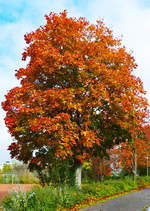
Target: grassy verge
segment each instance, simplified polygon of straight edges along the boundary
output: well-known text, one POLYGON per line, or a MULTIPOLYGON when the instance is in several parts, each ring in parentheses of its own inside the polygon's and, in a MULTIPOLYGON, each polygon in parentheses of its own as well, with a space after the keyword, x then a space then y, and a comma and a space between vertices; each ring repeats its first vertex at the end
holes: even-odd
POLYGON ((141 187, 143 188, 150 183, 150 178, 146 177, 138 177, 136 185, 130 176, 122 179, 117 180, 111 179, 106 180, 102 183, 98 183, 82 184, 82 191, 74 187, 51 187, 53 186, 45 187, 35 187, 29 192, 24 193, 20 192, 12 193, 8 196, 4 198, 2 204, 6 211, 8 210, 21 211, 29 211, 36 210, 40 211, 45 210, 43 211, 70 210, 78 210, 82 208, 96 203, 102 200, 106 200, 126 193, 130 191, 137 190, 141 187))

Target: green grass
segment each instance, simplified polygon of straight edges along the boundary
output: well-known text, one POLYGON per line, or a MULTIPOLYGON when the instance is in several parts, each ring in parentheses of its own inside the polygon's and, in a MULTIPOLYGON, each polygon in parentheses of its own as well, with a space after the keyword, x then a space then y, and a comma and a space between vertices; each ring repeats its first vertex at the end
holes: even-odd
POLYGON ((43 211, 49 211, 62 210, 66 208, 73 210, 73 206, 77 204, 81 204, 84 200, 84 206, 89 204, 90 200, 92 199, 96 201, 95 199, 99 199, 105 197, 112 196, 122 192, 131 190, 144 185, 150 184, 150 178, 146 177, 138 177, 136 185, 131 177, 126 177, 118 180, 110 179, 106 180, 102 183, 98 182, 97 183, 83 184, 82 187, 82 191, 74 187, 64 186, 55 187, 51 186, 43 187, 34 187, 31 192, 23 193, 12 193, 8 196, 4 198, 2 204, 5 209, 5 211, 9 210, 16 211, 30 211, 34 210, 43 211))

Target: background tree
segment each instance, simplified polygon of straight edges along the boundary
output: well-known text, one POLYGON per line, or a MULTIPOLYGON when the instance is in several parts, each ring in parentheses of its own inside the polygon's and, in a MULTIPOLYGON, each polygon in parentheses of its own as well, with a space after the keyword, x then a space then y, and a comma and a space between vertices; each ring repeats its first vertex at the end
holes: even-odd
POLYGON ((111 160, 107 157, 109 156, 105 157, 103 157, 97 156, 93 158, 91 162, 92 166, 92 167, 96 173, 97 179, 97 180, 102 182, 105 175, 110 175, 112 170, 111 165, 111 160))
POLYGON ((138 128, 142 123, 146 115, 147 102, 144 96, 145 92, 141 80, 133 75, 132 72, 136 67, 134 59, 121 44, 120 40, 114 38, 111 31, 106 27, 102 21, 98 21, 95 25, 89 23, 84 17, 79 19, 68 17, 66 11, 59 14, 51 13, 45 16, 47 23, 39 28, 35 31, 25 35, 25 40, 28 45, 23 54, 22 60, 29 58, 29 62, 26 68, 21 68, 17 71, 16 76, 21 82, 21 86, 10 90, 6 96, 6 100, 2 105, 6 113, 5 123, 15 141, 9 147, 10 152, 12 157, 29 164, 31 170, 36 169, 43 179, 42 173, 45 168, 51 170, 55 163, 67 159, 69 163, 68 165, 72 172, 76 172, 76 182, 80 187, 81 181, 81 176, 82 164, 84 160, 97 155, 106 153, 106 149, 112 147, 115 143, 119 143, 127 139, 131 139, 131 134, 129 130, 134 123, 138 128))
POLYGON ((13 171, 12 165, 10 164, 5 163, 3 166, 2 172, 5 174, 6 173, 12 173, 13 171))
POLYGON ((142 174, 146 172, 148 166, 149 168, 150 164, 149 158, 147 162, 147 157, 149 157, 150 155, 150 153, 149 136, 150 130, 149 125, 145 125, 141 130, 142 130, 142 134, 141 138, 136 138, 134 141, 134 143, 127 140, 119 145, 114 147, 112 151, 111 157, 113 157, 117 159, 112 159, 112 161, 116 166, 116 168, 121 167, 124 171, 128 171, 130 173, 134 173, 135 169, 135 157, 133 149, 133 144, 136 151, 136 156, 137 170, 136 170, 138 174, 142 174))

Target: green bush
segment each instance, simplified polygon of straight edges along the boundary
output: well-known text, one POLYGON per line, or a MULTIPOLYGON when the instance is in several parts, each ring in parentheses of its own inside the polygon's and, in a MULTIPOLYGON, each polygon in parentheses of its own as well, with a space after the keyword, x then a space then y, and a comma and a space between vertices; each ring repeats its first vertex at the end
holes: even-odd
POLYGON ((13 211, 22 211, 26 210, 26 211, 30 210, 47 211, 51 210, 55 210, 58 208, 71 208, 73 205, 81 202, 86 198, 83 193, 74 187, 70 188, 68 187, 60 188, 62 187, 57 188, 47 187, 34 187, 32 191, 25 193, 20 192, 16 193, 11 193, 11 195, 6 197, 3 201, 2 204, 3 207, 6 211, 11 209, 13 211))

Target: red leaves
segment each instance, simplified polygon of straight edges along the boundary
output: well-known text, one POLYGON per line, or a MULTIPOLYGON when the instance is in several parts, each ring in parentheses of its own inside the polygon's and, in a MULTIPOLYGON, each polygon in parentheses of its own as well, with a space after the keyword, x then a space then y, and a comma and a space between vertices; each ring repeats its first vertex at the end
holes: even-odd
POLYGON ((34 164, 38 164, 39 163, 41 159, 36 157, 34 158, 33 158, 31 162, 34 164))
POLYGON ((5 119, 5 124, 6 124, 8 128, 12 128, 15 124, 15 120, 13 116, 13 118, 8 117, 6 118, 5 119))

